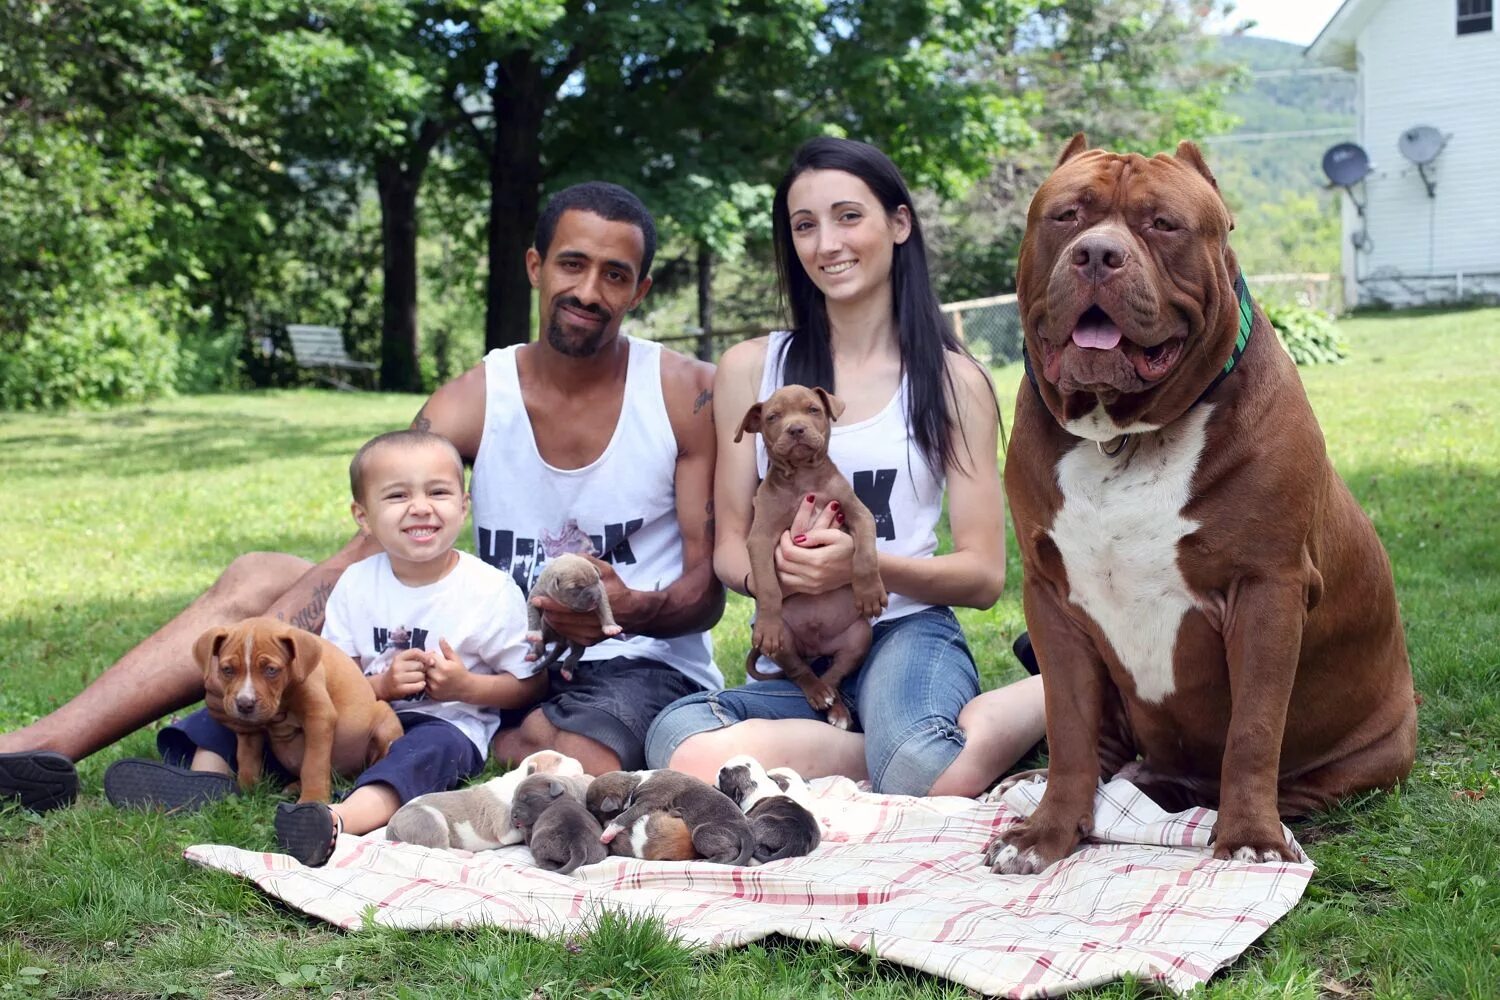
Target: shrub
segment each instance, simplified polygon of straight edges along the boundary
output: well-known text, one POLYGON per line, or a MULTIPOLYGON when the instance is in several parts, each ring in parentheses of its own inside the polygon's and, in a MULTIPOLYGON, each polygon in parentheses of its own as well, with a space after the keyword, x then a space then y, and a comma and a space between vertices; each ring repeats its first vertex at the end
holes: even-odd
POLYGON ((162 295, 125 289, 105 303, 81 305, 32 325, 26 332, 14 336, 0 353, 0 409, 42 409, 80 405, 101 405, 138 402, 173 392, 178 363, 178 338, 159 317, 175 313, 162 295))
POLYGON ((1263 309, 1282 343, 1296 364, 1300 366, 1339 362, 1347 356, 1347 351, 1332 321, 1323 313, 1300 304, 1269 302, 1263 304, 1263 309))

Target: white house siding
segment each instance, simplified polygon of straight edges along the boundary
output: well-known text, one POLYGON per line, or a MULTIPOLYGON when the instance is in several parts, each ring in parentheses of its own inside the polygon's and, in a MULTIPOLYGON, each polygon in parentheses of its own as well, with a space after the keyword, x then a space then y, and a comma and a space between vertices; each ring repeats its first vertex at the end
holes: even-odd
POLYGON ((1500 297, 1500 31, 1456 35, 1456 0, 1364 0, 1375 5, 1355 41, 1359 74, 1358 134, 1375 167, 1365 182, 1365 229, 1374 244, 1372 252, 1355 252, 1346 239, 1360 224, 1352 208, 1345 204, 1344 286, 1358 304, 1383 303, 1407 305, 1472 297, 1500 297), (1427 124, 1452 137, 1427 172, 1436 184, 1435 197, 1429 198, 1418 169, 1400 154, 1396 141, 1406 129, 1427 124))

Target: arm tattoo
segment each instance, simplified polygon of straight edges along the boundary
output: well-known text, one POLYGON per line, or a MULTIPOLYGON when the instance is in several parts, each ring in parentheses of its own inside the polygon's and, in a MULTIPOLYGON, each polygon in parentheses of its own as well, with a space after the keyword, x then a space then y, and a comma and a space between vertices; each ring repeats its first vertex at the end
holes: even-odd
POLYGON ((411 425, 411 429, 421 431, 431 431, 431 420, 426 414, 426 404, 424 404, 412 421, 411 425))
POLYGON ((328 598, 333 588, 333 584, 321 583, 316 586, 307 604, 293 614, 289 622, 292 626, 316 633, 320 630, 328 598))
POLYGON ((697 415, 703 408, 711 402, 713 398, 713 394, 711 390, 705 389, 697 396, 693 408, 693 415, 697 415))
POLYGON ((711 547, 714 543, 716 535, 716 521, 714 500, 710 499, 706 504, 705 509, 706 516, 705 527, 705 538, 711 547))

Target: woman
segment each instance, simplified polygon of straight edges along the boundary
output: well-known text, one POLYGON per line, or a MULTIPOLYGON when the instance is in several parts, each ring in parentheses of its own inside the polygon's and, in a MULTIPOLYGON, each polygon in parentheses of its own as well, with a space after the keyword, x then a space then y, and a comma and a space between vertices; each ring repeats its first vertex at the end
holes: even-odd
MULTIPOLYGON (((794 329, 737 345, 724 355, 713 384, 717 431, 715 571, 726 586, 747 593, 749 561, 746 545, 756 487, 767 466, 758 436, 732 441, 746 409, 784 384, 822 385, 847 405, 830 438, 830 457, 880 517, 880 569, 891 603, 878 622, 866 664, 840 690, 863 732, 843 731, 825 723, 794 683, 780 679, 685 697, 664 709, 648 733, 647 760, 713 781, 721 764, 734 754, 749 753, 767 767, 788 765, 807 777, 835 774, 869 780, 877 792, 977 795, 1044 733, 1040 677, 980 695, 977 671, 950 605, 989 608, 1002 592, 1005 561, 1003 499, 996 462, 998 410, 988 375, 953 336, 931 288, 922 235, 907 187, 891 160, 871 145, 821 137, 802 145, 776 192, 772 213, 779 274, 794 329), (934 556, 946 482, 954 552, 934 556)), ((783 592, 822 593, 850 583, 853 542, 814 501, 806 502, 775 552, 783 592)))

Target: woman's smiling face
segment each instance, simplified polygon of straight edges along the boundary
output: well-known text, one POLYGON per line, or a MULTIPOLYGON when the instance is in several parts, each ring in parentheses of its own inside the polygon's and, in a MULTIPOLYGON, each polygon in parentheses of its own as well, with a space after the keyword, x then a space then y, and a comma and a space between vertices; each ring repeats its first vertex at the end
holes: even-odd
POLYGON ((789 187, 787 201, 792 239, 798 258, 816 287, 831 301, 853 302, 888 284, 895 245, 905 242, 911 232, 910 213, 903 205, 890 215, 866 183, 855 175, 839 170, 808 170, 797 177, 789 187))

